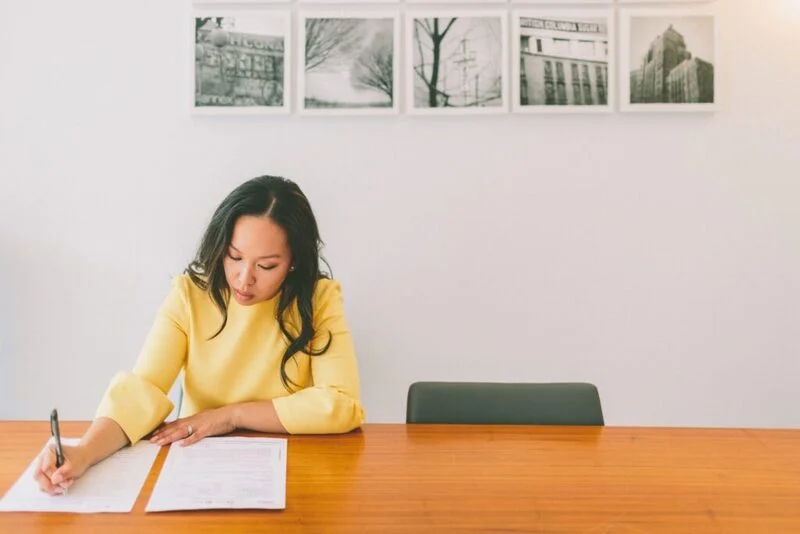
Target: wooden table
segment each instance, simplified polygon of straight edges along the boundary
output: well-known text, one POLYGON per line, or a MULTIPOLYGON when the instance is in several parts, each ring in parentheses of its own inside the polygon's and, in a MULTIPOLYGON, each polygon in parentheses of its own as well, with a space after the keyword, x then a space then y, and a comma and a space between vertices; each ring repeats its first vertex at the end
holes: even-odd
MULTIPOLYGON (((284 511, 218 511, 147 513, 143 511, 167 452, 162 449, 131 514, 92 514, 0 513, 0 533, 21 534, 45 533, 212 533, 217 534, 271 532, 297 533, 490 532, 630 534, 637 533, 800 533, 800 430, 692 429, 386 425, 368 425, 361 431, 339 436, 289 436, 287 507, 284 511)), ((47 422, 0 422, 0 495, 9 489, 49 436, 47 422)), ((67 437, 80 435, 87 423, 63 423, 63 433, 67 437)))

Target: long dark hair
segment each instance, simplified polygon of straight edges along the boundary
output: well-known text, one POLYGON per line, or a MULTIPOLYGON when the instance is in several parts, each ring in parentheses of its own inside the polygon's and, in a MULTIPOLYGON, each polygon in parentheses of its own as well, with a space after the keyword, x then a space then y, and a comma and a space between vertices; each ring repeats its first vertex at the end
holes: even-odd
POLYGON ((285 178, 265 175, 250 179, 233 190, 216 209, 206 230, 193 260, 184 271, 196 286, 207 292, 222 316, 221 327, 210 339, 219 335, 226 327, 228 316, 227 307, 231 294, 225 275, 223 263, 231 242, 234 226, 241 216, 267 216, 285 231, 292 258, 293 270, 289 271, 281 288, 276 315, 279 326, 289 344, 281 359, 280 373, 283 384, 290 391, 298 385, 287 376, 286 364, 296 353, 301 351, 312 356, 326 352, 332 340, 329 331, 326 345, 316 350, 311 346, 314 335, 312 300, 317 281, 330 276, 320 270, 320 250, 323 244, 310 203, 297 184, 285 178), (287 323, 287 311, 295 302, 300 319, 300 325, 287 323))

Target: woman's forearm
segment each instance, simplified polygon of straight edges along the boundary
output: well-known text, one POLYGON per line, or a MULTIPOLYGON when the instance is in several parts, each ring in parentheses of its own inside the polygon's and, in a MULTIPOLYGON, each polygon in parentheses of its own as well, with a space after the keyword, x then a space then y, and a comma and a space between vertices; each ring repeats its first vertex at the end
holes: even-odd
POLYGON ((84 455, 84 459, 88 463, 87 467, 94 465, 130 443, 128 438, 120 426, 110 418, 100 417, 93 421, 90 427, 86 432, 81 439, 78 447, 84 455))
POLYGON ((234 404, 221 408, 227 411, 231 421, 234 427, 244 429, 268 433, 286 433, 286 430, 280 421, 273 405, 272 401, 259 401, 234 404))

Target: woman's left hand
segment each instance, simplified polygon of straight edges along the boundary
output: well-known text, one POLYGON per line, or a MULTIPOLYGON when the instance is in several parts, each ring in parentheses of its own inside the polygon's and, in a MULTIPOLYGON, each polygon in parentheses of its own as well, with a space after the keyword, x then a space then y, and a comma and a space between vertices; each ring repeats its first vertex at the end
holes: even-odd
POLYGON ((219 408, 205 411, 186 418, 177 419, 163 425, 152 434, 150 442, 160 446, 167 445, 177 441, 182 446, 190 445, 205 437, 226 434, 232 432, 235 428, 231 411, 224 408, 219 408))

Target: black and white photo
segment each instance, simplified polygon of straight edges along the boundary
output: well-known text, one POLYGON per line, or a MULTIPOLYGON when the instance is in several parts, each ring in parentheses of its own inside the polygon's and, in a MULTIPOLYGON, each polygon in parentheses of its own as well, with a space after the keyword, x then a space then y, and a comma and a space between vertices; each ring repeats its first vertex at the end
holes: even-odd
POLYGON ((259 4, 282 3, 289 3, 293 0, 192 0, 192 3, 196 5, 213 4, 259 4))
POLYGON ((497 113, 506 112, 508 108, 507 35, 506 17, 504 12, 466 12, 410 14, 406 20, 406 46, 407 70, 405 74, 407 87, 407 112, 413 114, 440 113, 497 113))
POLYGON ((613 89, 614 69, 610 63, 615 56, 612 41, 614 16, 611 10, 584 10, 559 11, 530 10, 515 12, 513 17, 512 80, 513 93, 512 108, 516 112, 607 112, 613 109, 613 89))
MULTIPOLYGON (((665 0, 616 0, 617 2, 622 4, 627 3, 629 4, 634 3, 638 4, 649 3, 665 3, 665 0)), ((691 3, 709 3, 715 0, 669 0, 669 3, 674 4, 682 3, 686 4, 691 3)))
POLYGON ((270 11, 266 12, 207 11, 195 13, 194 22, 195 41, 194 52, 194 110, 198 113, 218 114, 233 113, 284 113, 289 111, 287 86, 290 61, 290 16, 289 12, 270 11))
POLYGON ((562 4, 566 6, 576 4, 609 4, 613 3, 613 0, 511 0, 512 3, 517 4, 543 4, 560 5, 562 4))
POLYGON ((404 0, 410 4, 428 4, 432 3, 441 4, 463 4, 480 3, 484 4, 491 3, 505 3, 509 0, 436 0, 435 2, 431 2, 431 0, 404 0))
POLYGON ((390 114, 399 112, 397 93, 399 22, 399 15, 384 13, 351 13, 333 16, 322 13, 301 15, 299 19, 301 40, 304 44, 304 53, 300 59, 298 71, 298 94, 299 112, 306 113, 390 114))
POLYGON ((620 82, 622 89, 622 109, 626 111, 710 111, 715 109, 718 100, 716 46, 716 19, 711 9, 688 9, 654 10, 638 9, 624 10, 622 14, 622 61, 625 68, 620 69, 620 82))
MULTIPOLYGON (((297 0, 298 3, 302 4, 306 3, 315 4, 337 4, 346 3, 346 0, 297 0)), ((379 3, 388 4, 397 3, 399 0, 367 0, 357 1, 351 0, 351 2, 356 4, 361 3, 366 3, 375 4, 379 3)), ((280 1, 293 1, 291 0, 277 0, 280 1)))

